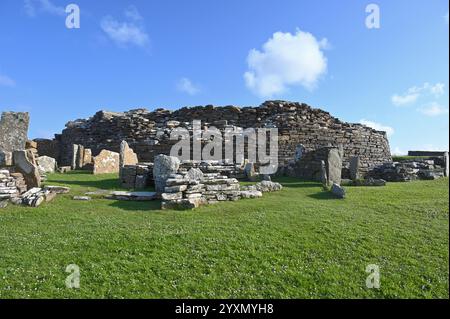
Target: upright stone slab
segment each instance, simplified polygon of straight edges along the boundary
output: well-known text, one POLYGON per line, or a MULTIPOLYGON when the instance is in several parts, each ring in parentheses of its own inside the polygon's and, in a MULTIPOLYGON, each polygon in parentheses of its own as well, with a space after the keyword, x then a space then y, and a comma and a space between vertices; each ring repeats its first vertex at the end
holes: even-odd
POLYGON ((0 123, 0 151, 7 152, 12 152, 25 149, 25 146, 28 139, 29 115, 28 113, 14 112, 3 112, 1 116, 0 123))
POLYGON ((83 145, 78 145, 78 151, 76 155, 76 165, 77 169, 82 169, 84 166, 84 157, 85 149, 83 145))
POLYGON ((244 168, 244 172, 246 176, 249 181, 256 181, 257 177, 257 175, 255 171, 254 164, 255 163, 247 163, 244 168))
POLYGON ((84 151, 84 156, 83 161, 84 165, 91 164, 92 164, 92 153, 91 149, 85 148, 84 151))
POLYGON ((154 162, 153 173, 155 185, 155 190, 159 193, 163 193, 165 189, 166 184, 166 180, 168 179, 171 174, 176 174, 180 166, 180 162, 178 158, 164 155, 157 155, 154 162))
POLYGON ((336 148, 330 148, 328 152, 327 160, 326 164, 327 168, 327 175, 328 185, 332 185, 334 183, 340 185, 341 181, 342 167, 342 152, 340 149, 336 148))
POLYGON ((138 162, 138 158, 134 151, 129 147, 128 143, 125 140, 121 142, 120 147, 120 167, 124 167, 126 165, 136 165, 138 162))
POLYGON ((57 164, 55 159, 47 156, 41 156, 37 158, 37 162, 39 170, 42 174, 50 173, 54 173, 56 169, 57 164))
POLYGON ((15 151, 13 154, 13 161, 16 168, 19 172, 23 174, 28 189, 38 187, 40 187, 41 183, 41 178, 38 167, 34 164, 33 159, 29 159, 29 152, 21 150, 23 151, 15 151))
POLYGON ((444 175, 445 177, 449 177, 449 152, 445 152, 444 155, 445 168, 444 175))
POLYGON ((294 160, 296 162, 300 161, 303 156, 303 155, 305 152, 305 148, 303 144, 298 144, 300 145, 297 145, 295 153, 294 160))
POLYGON ((77 167, 77 157, 79 145, 75 144, 72 145, 71 156, 71 166, 72 170, 75 170, 77 167))
POLYGON ((0 167, 5 166, 12 166, 12 153, 7 151, 4 151, 0 150, 0 167))
POLYGON ((352 180, 356 180, 360 179, 360 160, 359 156, 355 156, 350 159, 350 168, 349 166, 350 173, 350 177, 352 180))
POLYGON ((321 160, 320 163, 320 181, 324 187, 325 186, 326 186, 328 182, 327 172, 326 167, 325 161, 321 160))
POLYGON ((114 152, 107 150, 102 150, 99 155, 95 156, 93 160, 93 174, 95 175, 99 174, 114 173, 119 173, 119 153, 114 152))

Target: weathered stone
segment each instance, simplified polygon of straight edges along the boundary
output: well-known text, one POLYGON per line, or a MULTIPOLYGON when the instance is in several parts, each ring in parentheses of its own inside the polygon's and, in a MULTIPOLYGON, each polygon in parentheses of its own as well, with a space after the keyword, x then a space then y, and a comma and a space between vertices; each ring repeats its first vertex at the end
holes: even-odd
POLYGON ((326 186, 328 182, 327 167, 325 163, 325 161, 320 161, 320 174, 319 181, 323 184, 321 185, 326 186))
POLYGON ((204 179, 204 175, 202 171, 200 169, 196 168, 191 168, 187 173, 185 177, 187 179, 192 180, 201 181, 204 179))
POLYGON ((174 193, 186 191, 188 187, 188 185, 179 185, 175 186, 166 186, 165 189, 165 193, 174 193))
POLYGON ((6 200, 0 200, 0 209, 5 208, 7 207, 8 203, 8 201, 6 200))
POLYGON ((29 120, 29 113, 11 112, 4 112, 1 114, 0 125, 0 151, 13 153, 15 151, 24 150, 27 139, 28 140, 27 136, 28 132, 29 120))
POLYGON ((85 148, 84 151, 84 155, 83 162, 84 166, 88 164, 92 164, 92 153, 91 149, 85 148))
POLYGON ((78 155, 79 145, 75 144, 73 144, 71 150, 71 166, 72 170, 76 170, 77 168, 77 161, 78 155))
POLYGON ((18 171, 23 174, 26 184, 28 188, 40 187, 41 182, 41 178, 38 167, 34 164, 34 160, 29 158, 30 154, 23 150, 21 151, 14 151, 13 156, 13 161, 18 171))
POLYGON ((245 166, 244 171, 245 175, 249 181, 256 181, 257 179, 257 175, 255 171, 254 163, 247 163, 245 166))
POLYGON ((120 167, 122 167, 126 165, 136 165, 138 162, 138 158, 134 151, 129 147, 128 143, 125 140, 121 142, 120 147, 120 167))
POLYGON ((0 149, 0 167, 5 166, 12 166, 13 164, 12 157, 12 153, 8 151, 4 151, 0 149))
POLYGON ((70 188, 68 187, 58 186, 54 186, 48 185, 50 186, 45 186, 44 189, 49 191, 50 192, 58 194, 66 194, 70 192, 70 188))
POLYGON ((335 183, 339 185, 341 181, 342 169, 342 155, 341 151, 337 148, 331 148, 330 150, 329 148, 328 156, 326 164, 327 170, 327 175, 328 185, 335 183))
POLYGON ((450 165, 449 160, 449 152, 445 152, 444 154, 444 158, 445 166, 444 175, 445 177, 449 177, 449 163, 450 165))
POLYGON ((107 196, 104 198, 117 200, 136 201, 151 201, 157 198, 158 194, 155 192, 131 192, 119 191, 116 191, 112 192, 107 196))
POLYGON ((71 171, 72 170, 71 166, 62 166, 58 168, 58 171, 61 173, 66 173, 71 171))
POLYGON ((203 198, 194 198, 192 199, 182 199, 171 201, 163 201, 161 205, 161 209, 166 210, 166 209, 181 210, 193 209, 208 204, 207 200, 203 198))
POLYGON ((99 174, 114 173, 119 173, 120 168, 119 163, 119 153, 114 152, 107 150, 102 150, 99 155, 95 156, 93 160, 93 174, 95 175, 99 174))
POLYGON ((345 198, 345 193, 346 195, 345 189, 338 184, 337 183, 333 183, 331 188, 331 192, 337 197, 342 199, 345 198))
POLYGON ((90 201, 91 199, 91 197, 87 196, 73 196, 73 200, 82 201, 90 201))
POLYGON ((302 159, 303 155, 305 152, 305 148, 303 144, 298 144, 295 151, 294 160, 295 162, 300 161, 302 159))
POLYGON ((76 156, 76 168, 78 169, 82 169, 84 166, 85 149, 83 145, 78 145, 78 150, 76 156))
POLYGON ((350 177, 352 180, 356 180, 360 179, 360 160, 359 156, 353 156, 350 160, 350 168, 349 166, 350 173, 350 177))
POLYGON ((56 169, 57 164, 55 159, 47 156, 41 156, 37 158, 37 162, 40 173, 44 174, 49 173, 54 173, 56 169))
POLYGON ((171 174, 176 174, 180 165, 180 162, 178 158, 164 155, 159 155, 154 158, 155 160, 153 169, 153 173, 155 185, 155 190, 160 193, 164 192, 164 188, 166 187, 166 181, 171 174))
POLYGON ((166 201, 173 200, 182 199, 183 195, 182 192, 177 192, 179 193, 162 193, 161 196, 162 200, 166 201))
POLYGON ((253 190, 249 190, 247 191, 240 191, 240 196, 243 198, 258 198, 263 196, 262 192, 261 191, 253 190))

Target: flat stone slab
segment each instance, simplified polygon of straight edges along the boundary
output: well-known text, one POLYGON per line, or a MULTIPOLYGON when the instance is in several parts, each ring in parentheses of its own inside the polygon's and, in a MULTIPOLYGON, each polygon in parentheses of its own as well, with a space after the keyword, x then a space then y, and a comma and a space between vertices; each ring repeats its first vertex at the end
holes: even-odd
POLYGON ((154 200, 158 198, 158 194, 155 192, 136 192, 119 191, 115 191, 104 197, 108 199, 118 200, 139 201, 149 201, 154 200))
POLYGON ((60 194, 66 194, 70 192, 70 188, 69 187, 57 186, 46 186, 43 188, 53 193, 60 194))
POLYGON ((87 196, 75 196, 74 195, 73 200, 84 201, 90 201, 91 199, 91 197, 87 196))
POLYGON ((111 191, 105 190, 98 190, 94 191, 86 192, 85 195, 104 195, 109 193, 111 191))

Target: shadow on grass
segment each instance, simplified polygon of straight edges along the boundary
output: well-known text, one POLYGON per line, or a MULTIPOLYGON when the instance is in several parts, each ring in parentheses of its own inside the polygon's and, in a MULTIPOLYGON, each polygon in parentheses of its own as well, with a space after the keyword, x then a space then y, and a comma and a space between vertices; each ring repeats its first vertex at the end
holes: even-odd
POLYGON ((108 205, 110 206, 124 210, 135 211, 160 211, 161 209, 161 202, 160 200, 148 201, 120 201, 112 200, 112 202, 108 205))
POLYGON ((47 184, 56 183, 69 185, 73 185, 82 186, 101 189, 109 190, 113 190, 120 189, 119 183, 118 179, 115 179, 111 178, 113 179, 93 180, 84 180, 86 181, 80 180, 51 180, 47 182, 47 184))
POLYGON ((320 192, 314 194, 312 194, 306 195, 309 197, 314 199, 323 200, 334 200, 338 199, 337 197, 330 192, 324 191, 320 192))

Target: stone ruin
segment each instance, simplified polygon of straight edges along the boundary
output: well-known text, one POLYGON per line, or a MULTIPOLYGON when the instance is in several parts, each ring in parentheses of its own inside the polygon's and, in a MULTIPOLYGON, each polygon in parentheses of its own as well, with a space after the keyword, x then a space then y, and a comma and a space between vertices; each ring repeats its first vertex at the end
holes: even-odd
POLYGON ((29 141, 27 137, 28 132, 29 118, 29 113, 3 112, 1 116, 0 125, 0 208, 6 207, 9 202, 36 207, 45 201, 51 201, 60 190, 47 187, 41 188, 41 184, 46 178, 45 174, 54 172, 57 166, 56 160, 48 156, 38 156, 37 143, 33 141, 29 141))
POLYGON ((158 155, 155 159, 153 174, 155 178, 155 191, 161 194, 162 203, 160 208, 165 209, 192 209, 203 205, 214 204, 224 201, 235 201, 244 198, 253 198, 262 197, 262 192, 282 190, 282 186, 278 183, 266 181, 241 189, 239 182, 236 178, 230 178, 219 173, 203 173, 199 168, 191 168, 187 170, 180 167, 180 162, 177 158, 164 155, 158 155))
POLYGON ((144 109, 137 109, 122 113, 101 111, 88 119, 82 119, 67 123, 64 131, 52 140, 37 140, 39 154, 55 157, 62 166, 70 166, 72 162, 73 145, 82 145, 86 148, 92 150, 92 155, 96 157, 103 149, 119 153, 121 141, 125 140, 136 153, 139 162, 154 162, 154 156, 161 154, 169 155, 171 148, 177 141, 170 140, 170 133, 174 128, 183 127, 192 131, 192 120, 202 120, 203 128, 213 126, 223 132, 227 129, 236 127, 249 128, 278 128, 279 144, 278 159, 281 173, 294 159, 297 146, 301 144, 307 153, 325 147, 343 147, 342 168, 348 170, 352 156, 360 156, 361 173, 365 174, 373 167, 392 160, 386 133, 378 131, 360 124, 352 124, 343 122, 326 112, 301 103, 281 101, 268 101, 257 107, 246 107, 240 108, 235 106, 215 107, 211 105, 179 109, 175 111, 160 109, 150 112, 144 109))

